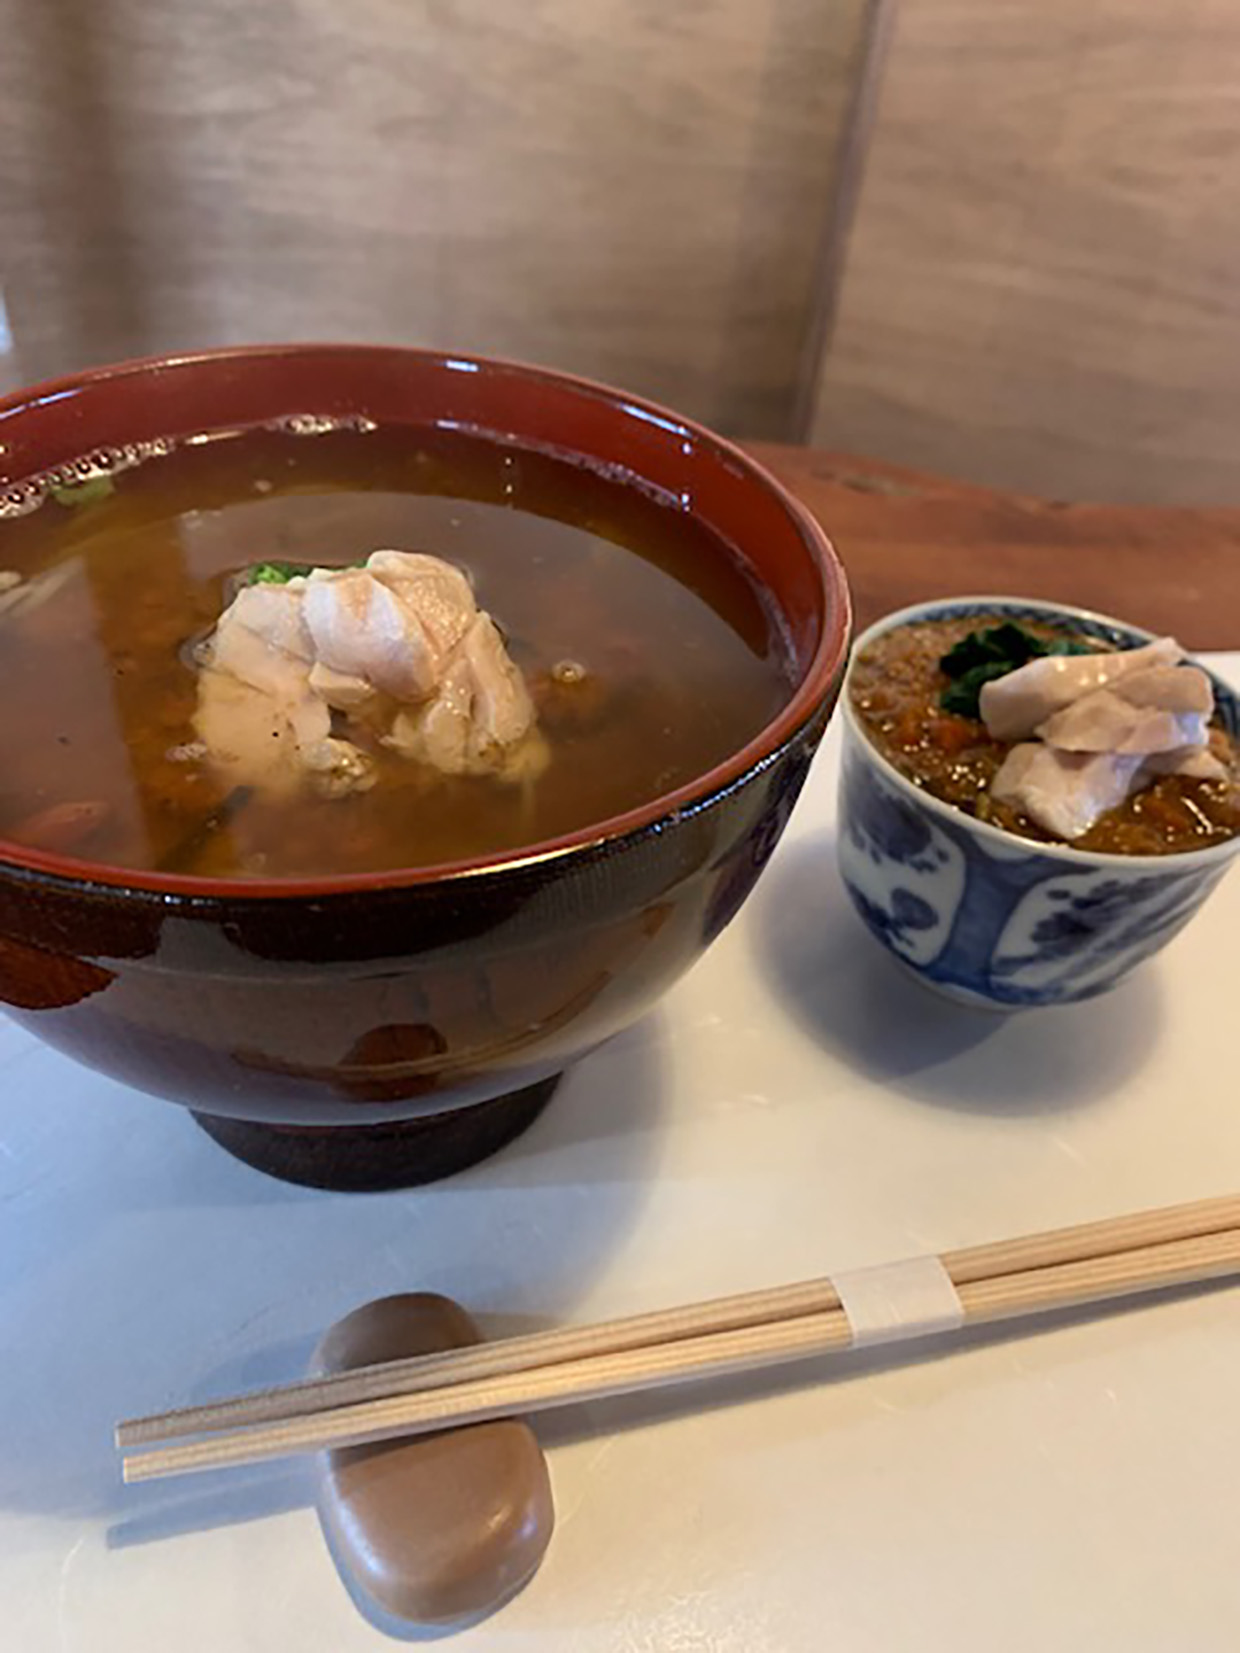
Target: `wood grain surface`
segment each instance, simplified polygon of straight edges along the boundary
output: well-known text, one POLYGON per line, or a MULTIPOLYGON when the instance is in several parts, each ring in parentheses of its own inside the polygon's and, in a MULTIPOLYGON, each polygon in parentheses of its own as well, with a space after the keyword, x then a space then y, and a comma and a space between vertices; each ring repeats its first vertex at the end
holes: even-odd
POLYGON ((1062 497, 1196 503, 1240 502, 1240 97, 1240 7, 1235 0, 1186 0, 1172 7, 1135 0, 899 0, 833 336, 824 361, 813 440, 1002 486, 1062 497))
POLYGON ((7 375, 14 382, 138 352, 303 337, 421 343, 514 355, 620 382, 731 429, 787 435, 819 273, 818 255, 867 0, 693 0, 672 8, 650 0, 535 0, 513 7, 482 0, 268 0, 166 0, 157 7, 140 0, 0 0, 0 277, 17 345, 7 375))
POLYGON ((1074 504, 988 490, 861 458, 773 444, 750 444, 750 450, 802 499, 830 535, 846 567, 855 605, 857 631, 896 607, 932 597, 978 593, 1031 596, 1086 606, 1177 637, 1190 649, 1240 648, 1240 509, 1074 504))

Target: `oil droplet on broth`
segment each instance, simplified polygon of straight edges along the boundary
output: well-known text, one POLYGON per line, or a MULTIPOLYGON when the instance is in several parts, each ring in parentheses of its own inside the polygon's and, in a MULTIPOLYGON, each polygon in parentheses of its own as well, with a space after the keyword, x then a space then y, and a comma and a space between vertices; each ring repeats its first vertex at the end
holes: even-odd
POLYGON ((87 455, 57 465, 8 487, 0 498, 0 522, 27 515, 67 490, 82 490, 82 499, 92 484, 110 480, 118 473, 138 466, 151 459, 165 456, 174 451, 176 444, 170 437, 97 449, 87 455))

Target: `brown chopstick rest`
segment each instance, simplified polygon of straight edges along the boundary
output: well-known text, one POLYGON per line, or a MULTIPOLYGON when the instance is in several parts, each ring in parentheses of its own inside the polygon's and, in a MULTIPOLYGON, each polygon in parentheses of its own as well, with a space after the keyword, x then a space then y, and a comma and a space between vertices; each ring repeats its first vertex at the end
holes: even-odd
MULTIPOLYGON (((530 1426, 519 1419, 501 1419, 402 1440, 338 1449, 322 1454, 319 1511, 331 1551, 357 1594, 386 1614, 414 1624, 441 1625, 484 1616, 513 1595, 535 1573, 552 1535, 554 1509, 546 1461, 530 1426)), ((475 1344, 482 1340, 469 1314, 453 1300, 433 1293, 397 1295, 368 1303, 329 1328, 313 1356, 313 1375, 321 1376, 360 1366, 475 1344)))

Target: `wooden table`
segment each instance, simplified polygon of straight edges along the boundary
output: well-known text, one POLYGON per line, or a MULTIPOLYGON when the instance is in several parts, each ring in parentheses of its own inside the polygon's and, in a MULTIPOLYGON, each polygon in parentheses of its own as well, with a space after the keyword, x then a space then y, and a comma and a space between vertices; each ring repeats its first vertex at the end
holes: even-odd
POLYGON ((749 443, 747 448, 801 498, 828 531, 848 571, 859 630, 889 610, 926 598, 983 592, 1054 599, 1113 613, 1157 632, 1172 633, 1193 650, 1240 647, 1240 509, 1120 506, 1054 501, 998 492, 857 457, 767 443, 749 443))

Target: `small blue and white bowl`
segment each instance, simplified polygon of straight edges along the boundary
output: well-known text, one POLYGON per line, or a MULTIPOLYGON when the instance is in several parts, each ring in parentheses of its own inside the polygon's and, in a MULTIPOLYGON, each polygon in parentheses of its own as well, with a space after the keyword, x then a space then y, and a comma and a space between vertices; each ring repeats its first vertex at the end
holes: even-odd
MULTIPOLYGON (((851 707, 851 670, 841 693, 843 749, 839 799, 838 858, 847 892, 871 933, 923 983, 962 1003, 1001 1010, 1072 1003, 1104 993, 1178 933, 1208 897, 1240 850, 1240 839, 1170 856, 1130 856, 1083 851, 1067 845, 1032 843, 972 817, 916 787, 870 744, 851 707)), ((1093 612, 1030 600, 982 596, 920 603, 885 617, 856 640, 854 658, 878 637, 908 622, 1002 614, 1014 620, 1059 623, 1122 648, 1148 642, 1152 634, 1093 612)), ((1219 717, 1233 737, 1240 735, 1240 697, 1211 673, 1219 717)))

